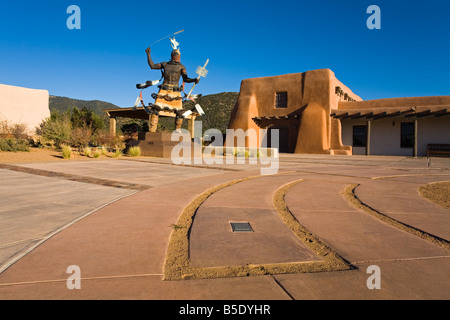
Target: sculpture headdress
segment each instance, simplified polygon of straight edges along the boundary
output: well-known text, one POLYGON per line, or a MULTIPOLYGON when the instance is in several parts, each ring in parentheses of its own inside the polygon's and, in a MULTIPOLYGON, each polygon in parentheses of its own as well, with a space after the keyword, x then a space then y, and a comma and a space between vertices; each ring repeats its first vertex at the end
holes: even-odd
POLYGON ((181 53, 179 49, 179 42, 176 41, 175 37, 171 38, 170 39, 171 45, 173 49, 171 56, 172 58, 177 55, 181 56, 181 53))

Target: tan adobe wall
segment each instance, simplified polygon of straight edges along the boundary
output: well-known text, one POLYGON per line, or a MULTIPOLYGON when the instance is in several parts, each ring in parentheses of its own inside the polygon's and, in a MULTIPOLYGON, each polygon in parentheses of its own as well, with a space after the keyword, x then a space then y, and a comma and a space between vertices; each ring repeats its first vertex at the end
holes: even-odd
POLYGON ((396 98, 380 99, 357 102, 339 102, 338 109, 343 110, 361 109, 392 108, 412 107, 425 106, 429 106, 450 105, 450 96, 433 96, 431 97, 416 97, 396 98))
MULTIPOLYGON (((251 129, 255 130, 259 135, 259 128, 252 119, 261 116, 282 116, 297 111, 302 105, 302 82, 303 84, 302 74, 289 74, 289 75, 270 77, 247 79, 242 81, 238 100, 232 112, 228 129, 242 129, 245 131, 251 129), (287 109, 277 109, 274 107, 275 101, 275 93, 288 91, 288 105, 287 109)), ((259 146, 258 141, 246 141, 246 146, 255 147, 259 146)))
MULTIPOLYGON (((295 148, 295 153, 334 153, 330 148, 348 154, 352 149, 342 145, 340 135, 340 123, 330 119, 330 111, 337 108, 339 101, 343 99, 335 93, 337 85, 355 100, 362 100, 347 87, 337 80, 334 73, 328 69, 322 69, 300 73, 269 77, 242 80, 240 94, 230 119, 229 129, 241 129, 245 131, 249 129, 260 130, 252 119, 256 117, 269 117, 291 115, 295 114, 299 115, 299 124, 297 132, 292 132, 298 137, 295 148), (288 108, 280 109, 275 108, 275 97, 277 92, 288 92, 288 108)), ((245 145, 255 147, 259 143, 247 141, 245 145)))
POLYGON ((49 92, 46 90, 42 90, 30 89, 0 84, 0 120, 6 120, 10 124, 26 124, 27 126, 28 134, 33 135, 35 132, 35 128, 46 118, 50 116, 49 103, 49 92))

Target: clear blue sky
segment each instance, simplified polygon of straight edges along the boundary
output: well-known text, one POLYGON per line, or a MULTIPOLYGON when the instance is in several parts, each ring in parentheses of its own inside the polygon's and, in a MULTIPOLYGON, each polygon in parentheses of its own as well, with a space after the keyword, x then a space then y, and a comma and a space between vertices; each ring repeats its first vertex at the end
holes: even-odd
MULTIPOLYGON (((145 49, 156 40, 182 29, 186 31, 176 37, 181 44, 182 63, 186 66, 189 76, 194 77, 196 68, 210 58, 208 77, 200 82, 194 93, 208 94, 239 90, 242 79, 302 72, 315 69, 330 68, 340 80, 365 100, 394 97, 450 95, 450 0, 391 0, 387 1, 371 0, 289 0, 250 0, 120 1, 55 0, 51 1, 0 1, 0 83, 49 90, 49 94, 87 100, 104 100, 126 108, 132 106, 139 92, 135 87, 137 83, 161 78, 159 70, 150 70, 146 61, 145 49), (366 26, 368 5, 377 4, 381 9, 381 30, 369 30, 366 26), (65 26, 69 16, 66 12, 69 5, 78 5, 81 9, 81 30, 70 30, 65 26)), ((168 38, 153 46, 152 53, 155 62, 167 61, 170 57, 171 47, 168 38)), ((151 92, 147 88, 148 101, 151 92)))

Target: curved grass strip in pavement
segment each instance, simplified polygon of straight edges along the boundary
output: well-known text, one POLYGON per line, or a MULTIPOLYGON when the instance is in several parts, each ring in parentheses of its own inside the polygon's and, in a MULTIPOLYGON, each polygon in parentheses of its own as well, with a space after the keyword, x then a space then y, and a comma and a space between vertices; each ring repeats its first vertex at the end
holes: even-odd
POLYGON ((434 244, 446 249, 450 249, 450 242, 447 240, 431 234, 419 229, 401 222, 386 215, 380 212, 364 203, 356 196, 355 191, 359 184, 349 184, 343 194, 347 201, 351 203, 355 208, 361 209, 367 213, 396 228, 431 242, 434 244))
POLYGON ((179 280, 193 278, 193 269, 190 265, 189 256, 189 235, 194 217, 199 207, 213 194, 220 190, 237 183, 251 179, 256 177, 248 177, 250 178, 237 179, 210 189, 205 192, 193 200, 183 211, 176 224, 172 226, 173 230, 170 238, 169 245, 167 250, 164 268, 164 280, 179 280))
POLYGON ((318 262, 299 263, 295 266, 285 266, 289 273, 296 273, 334 271, 350 270, 356 268, 341 256, 330 248, 325 242, 302 225, 300 223, 291 212, 287 206, 285 200, 285 196, 290 189, 305 180, 302 179, 288 184, 278 189, 274 196, 274 205, 280 218, 291 231, 312 251, 323 260, 318 262))
POLYGON ((299 183, 303 180, 288 184, 277 190, 273 200, 278 213, 283 221, 307 246, 322 258, 322 261, 306 262, 298 262, 274 264, 252 264, 235 266, 213 267, 191 267, 189 259, 189 235, 193 220, 198 209, 210 196, 220 190, 240 182, 260 177, 256 176, 232 181, 210 189, 196 198, 185 208, 176 224, 172 226, 173 230, 169 243, 164 266, 164 280, 210 279, 215 278, 243 277, 250 276, 271 275, 289 273, 319 272, 326 271, 349 270, 352 266, 329 248, 319 239, 299 224, 290 212, 284 201, 285 194, 295 185, 299 183))

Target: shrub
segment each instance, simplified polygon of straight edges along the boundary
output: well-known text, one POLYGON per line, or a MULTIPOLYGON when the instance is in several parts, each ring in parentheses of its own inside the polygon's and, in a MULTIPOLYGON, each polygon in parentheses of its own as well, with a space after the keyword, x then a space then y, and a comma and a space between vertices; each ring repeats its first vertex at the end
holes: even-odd
POLYGON ((0 138, 0 151, 15 152, 28 152, 30 151, 30 147, 29 143, 25 140, 18 140, 11 138, 0 138))
POLYGON ((137 157, 141 155, 141 151, 140 147, 136 146, 132 147, 130 147, 128 151, 128 155, 132 157, 137 157))
POLYGON ((22 151, 29 152, 30 150, 30 145, 28 141, 24 140, 17 140, 15 146, 17 151, 22 151))
POLYGON ((103 119, 99 116, 92 110, 85 107, 81 109, 74 107, 69 111, 71 115, 70 114, 70 119, 71 123, 74 128, 82 127, 88 127, 92 128, 92 131, 95 132, 104 128, 105 126, 103 119))
POLYGON ((111 148, 120 149, 122 149, 122 151, 125 147, 126 146, 122 136, 119 136, 117 133, 114 137, 112 145, 110 145, 111 148))
POLYGON ((28 139, 27 129, 27 125, 25 124, 20 123, 12 124, 7 120, 0 120, 0 138, 13 138, 18 141, 28 139))
POLYGON ((107 155, 108 151, 106 147, 103 146, 101 149, 101 155, 107 155))
POLYGON ((12 151, 11 149, 11 145, 9 144, 8 139, 1 138, 0 141, 0 151, 12 151))
MULTIPOLYGON (((120 129, 122 133, 126 134, 130 134, 133 132, 147 132, 149 131, 148 122, 144 120, 136 120, 132 119, 134 120, 129 120, 125 123, 120 126, 120 129)), ((160 122, 162 119, 161 117, 160 122)))
POLYGON ((72 148, 69 146, 63 146, 62 149, 62 154, 64 159, 70 159, 72 154, 72 148))
POLYGON ((91 141, 92 145, 98 146, 115 147, 119 143, 117 135, 113 135, 111 134, 106 130, 97 130, 92 136, 91 141))
POLYGON ((70 135, 70 145, 77 148, 81 148, 88 145, 91 139, 92 135, 92 129, 89 127, 78 127, 71 130, 70 135))
POLYGON ((43 121, 37 129, 36 127, 36 133, 41 136, 46 140, 52 142, 55 147, 59 149, 64 144, 79 148, 80 148, 91 143, 97 145, 108 145, 109 141, 114 138, 104 133, 105 125, 102 118, 94 113, 95 112, 84 107, 81 110, 75 107, 62 114, 57 111, 52 112, 50 117, 43 121))
POLYGON ((84 155, 88 157, 92 157, 92 150, 91 148, 87 146, 88 147, 84 147, 83 151, 84 155))
POLYGON ((59 149, 63 144, 67 144, 70 142, 71 130, 72 127, 69 114, 67 113, 62 114, 62 115, 57 112, 53 112, 50 117, 44 120, 36 131, 37 134, 41 134, 43 138, 49 141, 53 142, 54 146, 59 149))
POLYGON ((95 158, 99 158, 101 154, 100 152, 96 151, 94 152, 93 152, 92 156, 95 158))
MULTIPOLYGON (((81 153, 84 146, 103 146, 107 148, 125 148, 125 144, 121 136, 112 134, 106 129, 102 118, 94 113, 94 111, 84 108, 81 109, 73 108, 63 113, 57 111, 53 111, 50 117, 44 120, 36 129, 36 133, 40 138, 40 144, 51 146, 59 149, 64 145, 69 145, 74 148, 78 148, 78 151, 81 153)), ((6 121, 0 121, 0 137, 3 137, 3 132, 7 132, 8 136, 4 138, 12 136, 9 130, 10 127, 6 121)), ((92 157, 91 152, 85 153, 86 156, 92 157)), ((101 154, 107 154, 103 149, 101 154)))
POLYGON ((116 158, 120 157, 122 155, 122 151, 119 149, 117 149, 114 154, 113 157, 116 158))
POLYGON ((0 123, 0 138, 6 138, 8 137, 10 133, 9 129, 9 125, 7 120, 1 120, 0 123))
POLYGON ((9 127, 10 134, 17 140, 24 139, 22 138, 27 138, 28 136, 26 132, 27 130, 27 125, 23 124, 13 124, 13 125, 9 127))

